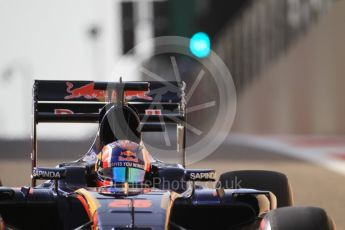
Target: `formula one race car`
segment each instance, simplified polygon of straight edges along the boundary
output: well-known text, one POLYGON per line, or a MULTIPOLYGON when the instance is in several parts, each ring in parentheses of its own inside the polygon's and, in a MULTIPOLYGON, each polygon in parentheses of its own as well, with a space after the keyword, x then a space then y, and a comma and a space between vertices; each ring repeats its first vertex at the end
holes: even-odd
POLYGON ((327 230, 334 229, 334 224, 323 209, 311 207, 292 207, 292 197, 290 188, 286 175, 269 171, 233 171, 221 175, 215 188, 206 188, 195 184, 196 181, 216 181, 215 170, 209 169, 185 169, 186 107, 184 96, 185 83, 180 82, 116 82, 56 81, 46 81, 36 80, 34 86, 34 118, 32 161, 32 185, 28 187, 14 188, 0 187, 0 229, 114 229, 119 230, 132 229, 143 230, 166 229, 228 229, 295 230, 301 229, 312 230, 322 229, 327 230), (36 166, 37 156, 37 124, 43 122, 98 122, 99 128, 95 140, 90 149, 82 158, 73 162, 59 164, 56 168, 44 168, 36 166), (157 132, 165 130, 165 123, 175 124, 177 128, 177 151, 182 157, 182 164, 167 164, 153 158, 145 146, 141 136, 141 132, 157 132), (242 180, 241 188, 231 188, 234 180, 242 180), (37 186, 36 181, 40 179, 47 180, 37 186), (166 89, 167 85, 171 86, 175 89, 166 89))

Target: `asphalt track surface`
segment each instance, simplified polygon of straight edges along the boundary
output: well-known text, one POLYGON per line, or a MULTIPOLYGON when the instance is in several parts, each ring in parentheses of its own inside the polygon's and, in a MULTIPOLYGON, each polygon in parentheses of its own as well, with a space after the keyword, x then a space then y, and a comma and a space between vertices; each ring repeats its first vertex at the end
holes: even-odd
MULTIPOLYGON (((280 171, 286 174, 289 178, 293 189, 295 205, 312 206, 318 206, 323 208, 331 215, 335 222, 338 229, 345 229, 345 221, 344 217, 345 205, 345 177, 342 175, 311 163, 272 152, 257 149, 253 147, 226 142, 215 151, 214 153, 203 160, 190 166, 192 168, 212 168, 216 169, 218 175, 224 172, 232 170, 255 169, 280 171)), ((30 180, 30 163, 29 159, 30 145, 29 141, 16 142, 0 141, 1 150, 0 159, 0 177, 4 185, 9 186, 15 186, 28 185, 30 180)), ((62 161, 67 161, 76 159, 82 152, 88 149, 90 141, 82 141, 78 142, 69 142, 64 144, 53 142, 44 142, 40 146, 41 155, 39 165, 44 166, 53 166, 62 161)))

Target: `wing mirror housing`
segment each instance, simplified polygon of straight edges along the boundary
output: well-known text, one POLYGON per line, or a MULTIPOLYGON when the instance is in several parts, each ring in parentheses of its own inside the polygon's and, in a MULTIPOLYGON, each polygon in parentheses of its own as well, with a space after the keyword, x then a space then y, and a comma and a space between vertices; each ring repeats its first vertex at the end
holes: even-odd
POLYGON ((57 180, 64 179, 66 176, 66 169, 64 168, 51 168, 35 167, 32 172, 32 177, 33 179, 52 180, 57 180))
POLYGON ((59 194, 58 189, 58 180, 60 180, 66 178, 66 168, 62 167, 63 168, 48 168, 38 167, 34 167, 31 175, 32 179, 49 180, 54 180, 54 184, 56 193, 59 194))
POLYGON ((195 182, 199 182, 216 181, 216 171, 212 169, 184 169, 181 165, 177 164, 166 164, 162 165, 159 164, 153 165, 153 168, 151 178, 153 183, 153 187, 161 189, 168 189, 173 190, 179 193, 184 192, 187 188, 187 184, 186 182, 190 181, 195 182))
POLYGON ((216 179, 216 171, 212 169, 186 169, 185 172, 185 177, 187 181, 201 181, 199 182, 215 181, 216 179))

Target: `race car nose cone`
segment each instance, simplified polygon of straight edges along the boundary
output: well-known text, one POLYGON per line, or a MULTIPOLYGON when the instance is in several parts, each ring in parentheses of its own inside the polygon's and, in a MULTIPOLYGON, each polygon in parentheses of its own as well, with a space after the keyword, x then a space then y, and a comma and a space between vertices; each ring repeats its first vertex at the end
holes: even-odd
POLYGON ((189 47, 192 54, 199 58, 204 58, 208 56, 210 52, 210 41, 209 37, 206 33, 202 32, 197 32, 199 33, 195 33, 190 40, 190 42, 189 47))

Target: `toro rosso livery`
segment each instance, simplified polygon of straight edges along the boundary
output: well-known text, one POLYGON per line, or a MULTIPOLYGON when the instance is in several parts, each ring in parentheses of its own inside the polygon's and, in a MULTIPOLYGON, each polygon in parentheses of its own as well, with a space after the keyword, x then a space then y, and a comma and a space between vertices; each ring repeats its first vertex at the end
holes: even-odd
POLYGON ((195 184, 196 181, 216 181, 215 169, 185 169, 186 120, 184 90, 186 85, 182 82, 122 82, 118 82, 54 81, 35 81, 33 92, 33 102, 32 179, 32 185, 19 188, 0 187, 0 229, 140 229, 144 230, 167 229, 259 229, 263 230, 294 229, 335 229, 332 221, 322 209, 310 207, 290 207, 292 203, 291 190, 286 176, 280 173, 268 171, 231 171, 221 175, 215 188, 205 188, 195 184), (37 166, 37 125, 42 122, 74 122, 85 123, 94 122, 99 124, 97 135, 90 149, 79 160, 60 164, 55 168, 43 168, 37 166), (142 139, 142 132, 162 132, 168 123, 177 126, 177 152, 182 164, 168 164, 153 158, 142 139), (234 182, 241 180, 241 188, 234 186, 234 182), (37 180, 46 180, 38 185, 37 180))

